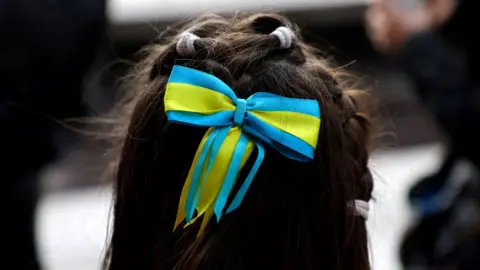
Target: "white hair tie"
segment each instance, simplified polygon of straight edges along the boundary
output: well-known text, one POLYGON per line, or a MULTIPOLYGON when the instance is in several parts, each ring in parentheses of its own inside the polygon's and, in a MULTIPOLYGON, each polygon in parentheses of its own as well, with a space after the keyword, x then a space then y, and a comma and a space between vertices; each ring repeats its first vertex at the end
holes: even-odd
POLYGON ((271 35, 276 36, 280 42, 280 47, 284 49, 287 49, 291 47, 294 34, 292 30, 284 26, 280 26, 282 27, 279 27, 270 34, 271 35))
POLYGON ((180 37, 176 45, 176 50, 178 54, 185 57, 195 55, 196 52, 194 42, 200 38, 196 35, 186 31, 180 34, 180 37))
POLYGON ((350 207, 354 207, 355 213, 355 215, 357 215, 362 217, 366 220, 368 220, 369 212, 370 209, 369 204, 368 202, 361 200, 353 200, 355 201, 350 201, 349 204, 350 207))

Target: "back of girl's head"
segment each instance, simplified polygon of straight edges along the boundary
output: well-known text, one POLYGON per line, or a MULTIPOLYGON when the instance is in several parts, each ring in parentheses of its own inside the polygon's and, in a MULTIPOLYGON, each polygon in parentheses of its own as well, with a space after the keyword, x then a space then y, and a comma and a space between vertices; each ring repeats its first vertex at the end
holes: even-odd
MULTIPOLYGON (((368 256, 365 218, 357 214, 350 203, 355 200, 370 201, 373 185, 372 178, 367 165, 371 130, 368 110, 370 106, 368 95, 361 91, 347 90, 348 85, 342 81, 313 48, 303 43, 297 29, 283 17, 269 13, 228 19, 217 16, 203 16, 174 34, 165 42, 148 47, 144 58, 133 72, 131 103, 127 106, 128 126, 125 130, 116 177, 113 233, 106 262, 108 269, 358 269, 370 269, 368 256), (285 97, 317 100, 321 111, 321 125, 313 161, 299 162, 286 157, 271 147, 265 145, 265 157, 239 209, 223 216, 217 224, 214 217, 201 235, 197 234, 201 223, 196 222, 189 226, 174 228, 180 196, 197 149, 207 129, 168 122, 164 104, 164 97, 167 81, 174 65, 192 68, 215 76, 231 87, 239 98, 247 98, 257 92, 266 92, 285 97), (186 31, 197 36, 188 47, 195 52, 191 56, 177 48, 181 33, 186 31), (284 46, 285 41, 270 33, 283 25, 295 32, 291 46, 284 46)), ((244 179, 255 161, 256 149, 247 162, 238 179, 244 179)))

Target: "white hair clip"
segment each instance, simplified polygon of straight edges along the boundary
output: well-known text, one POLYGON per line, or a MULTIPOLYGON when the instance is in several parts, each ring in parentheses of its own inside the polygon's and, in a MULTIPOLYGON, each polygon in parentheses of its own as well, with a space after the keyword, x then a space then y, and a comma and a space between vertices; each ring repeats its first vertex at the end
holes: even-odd
POLYGON ((294 34, 292 30, 284 26, 280 26, 282 27, 279 27, 270 34, 271 35, 276 36, 280 42, 280 47, 284 49, 287 49, 291 47, 294 34))
POLYGON ((198 41, 199 37, 198 36, 187 31, 186 31, 182 33, 181 33, 178 41, 176 45, 176 50, 178 54, 185 57, 195 55, 196 52, 194 44, 197 39, 198 41))
POLYGON ((363 217, 366 220, 368 220, 369 212, 370 209, 369 204, 368 202, 361 200, 353 200, 355 201, 351 201, 347 204, 351 207, 354 207, 355 213, 355 215, 363 217))

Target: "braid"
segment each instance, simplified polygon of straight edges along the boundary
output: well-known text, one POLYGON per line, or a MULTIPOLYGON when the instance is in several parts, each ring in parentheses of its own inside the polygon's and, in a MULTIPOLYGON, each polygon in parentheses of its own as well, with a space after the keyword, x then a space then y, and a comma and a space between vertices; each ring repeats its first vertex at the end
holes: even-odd
POLYGON ((357 171, 358 175, 364 176, 356 179, 358 179, 356 187, 359 187, 352 192, 356 198, 368 201, 371 199, 371 195, 373 188, 373 178, 371 172, 368 167, 368 146, 371 139, 371 120, 368 115, 370 114, 365 106, 363 107, 356 105, 362 103, 361 100, 366 93, 354 90, 348 90, 343 92, 343 100, 345 111, 345 120, 343 124, 343 128, 348 139, 349 145, 353 153, 358 153, 355 158, 357 166, 354 166, 353 170, 357 171))

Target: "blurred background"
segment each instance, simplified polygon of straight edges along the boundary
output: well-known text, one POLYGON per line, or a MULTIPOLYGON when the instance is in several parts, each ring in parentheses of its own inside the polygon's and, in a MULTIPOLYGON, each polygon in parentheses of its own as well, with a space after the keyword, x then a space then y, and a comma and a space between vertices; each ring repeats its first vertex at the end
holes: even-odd
POLYGON ((110 219, 111 187, 104 177, 106 169, 105 148, 86 139, 84 135, 66 127, 62 120, 67 118, 103 115, 121 96, 121 79, 136 60, 136 53, 141 47, 154 41, 158 34, 170 24, 208 11, 233 16, 239 12, 268 11, 282 12, 303 28, 305 39, 333 57, 339 66, 346 66, 359 77, 362 87, 372 91, 386 115, 385 132, 381 140, 381 148, 374 153, 370 165, 376 176, 372 217, 368 222, 371 246, 371 255, 374 269, 480 269, 478 262, 480 218, 476 151, 477 91, 475 68, 471 66, 470 41, 461 35, 469 31, 465 20, 453 27, 453 39, 443 28, 455 19, 463 4, 453 0, 391 0, 387 6, 368 0, 214 0, 0 0, 0 75, 0 112, 1 148, 6 162, 2 164, 8 184, 6 203, 10 207, 4 215, 16 217, 6 230, 11 261, 18 265, 18 252, 29 258, 38 258, 38 262, 27 261, 24 269, 38 269, 39 263, 46 270, 100 269, 110 219), (442 18, 415 25, 416 11, 430 8, 434 10, 440 5, 442 18), (36 238, 36 247, 28 240, 36 238), (13 230, 21 235, 21 240, 14 235, 13 230))

